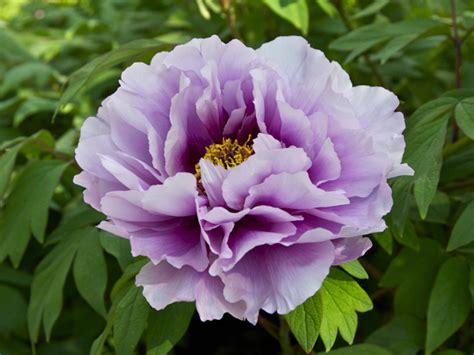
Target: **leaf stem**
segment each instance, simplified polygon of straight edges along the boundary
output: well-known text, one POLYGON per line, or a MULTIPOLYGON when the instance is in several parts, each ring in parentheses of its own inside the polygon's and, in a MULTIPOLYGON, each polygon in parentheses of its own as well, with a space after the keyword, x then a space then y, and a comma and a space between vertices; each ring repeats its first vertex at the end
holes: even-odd
MULTIPOLYGON (((451 7, 452 29, 452 39, 454 43, 455 51, 455 88, 457 89, 461 88, 461 73, 462 53, 461 51, 462 41, 459 36, 457 21, 456 8, 456 0, 450 0, 451 7)), ((456 142, 459 136, 459 128, 457 124, 455 119, 453 119, 452 124, 452 131, 453 129, 452 137, 452 141, 456 142)))
POLYGON ((231 4, 231 0, 221 0, 221 6, 224 12, 228 26, 234 38, 241 40, 241 36, 237 27, 235 14, 232 9, 231 4))

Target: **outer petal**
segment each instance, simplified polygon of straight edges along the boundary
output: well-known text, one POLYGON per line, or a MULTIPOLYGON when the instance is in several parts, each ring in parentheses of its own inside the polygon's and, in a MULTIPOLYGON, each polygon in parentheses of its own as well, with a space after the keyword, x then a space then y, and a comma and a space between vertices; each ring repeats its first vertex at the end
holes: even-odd
POLYGON ((254 249, 231 270, 221 275, 224 285, 224 296, 229 302, 245 301, 247 306, 246 317, 249 321, 254 323, 257 321, 259 308, 271 313, 277 312, 281 314, 286 314, 302 303, 319 289, 334 259, 334 248, 331 242, 320 242, 322 243, 299 244, 288 247, 278 245, 254 249))
POLYGON ((332 241, 334 245, 335 249, 335 256, 334 265, 342 264, 358 258, 364 255, 372 246, 372 242, 368 238, 358 237, 352 238, 343 238, 332 241))
POLYGON ((230 313, 235 317, 243 319, 244 315, 244 305, 242 302, 230 303, 223 297, 223 285, 221 280, 206 273, 198 272, 191 268, 186 266, 180 269, 177 269, 164 262, 157 265, 149 264, 145 265, 136 278, 136 285, 144 287, 143 294, 151 306, 158 310, 164 309, 169 304, 181 301, 196 301, 196 306, 202 321, 209 320, 220 319, 226 313, 230 313))

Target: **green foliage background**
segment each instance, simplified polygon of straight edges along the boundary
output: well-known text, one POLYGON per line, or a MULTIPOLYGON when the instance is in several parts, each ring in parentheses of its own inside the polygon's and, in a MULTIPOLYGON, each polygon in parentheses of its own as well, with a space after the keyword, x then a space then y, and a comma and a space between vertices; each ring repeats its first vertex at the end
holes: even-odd
POLYGON ((177 0, 63 0, 51 1, 0 0, 0 354, 9 354, 183 354, 200 352, 222 354, 298 354, 309 353, 395 355, 435 354, 449 355, 474 353, 474 35, 474 0, 177 0), (236 36, 254 48, 279 35, 304 35, 314 48, 322 49, 330 59, 341 62, 355 84, 381 85, 398 94, 407 123, 405 160, 415 169, 417 175, 393 180, 394 207, 387 219, 389 229, 373 238, 376 246, 360 261, 334 268, 320 291, 288 316, 262 315, 257 327, 228 318, 220 322, 204 323, 197 321, 193 304, 175 304, 158 313, 150 308, 132 281, 145 260, 132 258, 127 242, 93 227, 104 217, 84 205, 80 189, 71 183, 78 170, 73 155, 81 124, 117 86, 121 70, 134 61, 149 61, 153 54, 194 37, 206 37, 216 33, 226 41, 236 36))

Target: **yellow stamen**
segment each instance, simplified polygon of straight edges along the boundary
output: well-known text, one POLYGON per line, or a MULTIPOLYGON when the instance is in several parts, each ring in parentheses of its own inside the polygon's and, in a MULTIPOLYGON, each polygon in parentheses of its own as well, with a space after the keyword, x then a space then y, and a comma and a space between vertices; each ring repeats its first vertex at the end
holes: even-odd
MULTIPOLYGON (((220 165, 226 169, 235 167, 247 160, 253 153, 253 148, 250 143, 251 139, 251 134, 242 146, 236 139, 232 140, 231 138, 223 139, 221 144, 212 144, 205 148, 207 153, 202 157, 216 165, 220 165)), ((199 182, 201 174, 199 163, 194 166, 196 171, 195 175, 199 182)))

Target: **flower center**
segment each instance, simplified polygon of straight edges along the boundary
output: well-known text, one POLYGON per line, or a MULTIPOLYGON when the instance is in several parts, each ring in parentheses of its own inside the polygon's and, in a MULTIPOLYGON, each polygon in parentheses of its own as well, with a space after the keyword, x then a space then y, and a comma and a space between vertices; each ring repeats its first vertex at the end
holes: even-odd
MULTIPOLYGON (((211 162, 216 165, 220 165, 226 169, 238 166, 246 160, 253 154, 253 148, 250 143, 251 139, 251 134, 243 144, 239 144, 237 139, 232 140, 231 138, 223 139, 222 143, 209 145, 205 148, 206 152, 203 158, 211 162)), ((195 175, 199 182, 201 174, 199 163, 195 164, 196 173, 195 175)))

